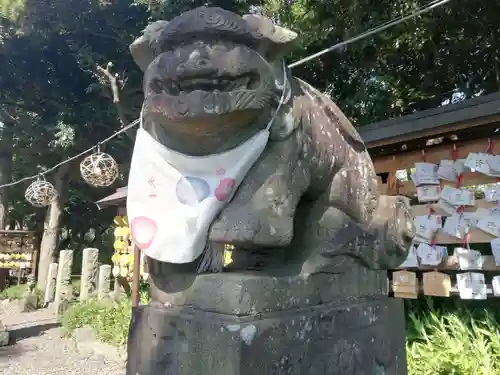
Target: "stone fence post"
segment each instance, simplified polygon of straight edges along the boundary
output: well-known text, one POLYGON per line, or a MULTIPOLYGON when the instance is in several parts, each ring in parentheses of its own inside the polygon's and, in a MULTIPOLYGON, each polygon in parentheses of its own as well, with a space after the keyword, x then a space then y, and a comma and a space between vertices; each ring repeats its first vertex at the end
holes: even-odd
POLYGON ((82 263, 81 283, 80 288, 80 301, 82 302, 87 300, 95 294, 97 290, 98 275, 99 269, 98 260, 99 250, 95 248, 87 248, 83 250, 82 263))
POLYGON ((111 265, 101 265, 99 268, 98 292, 98 299, 110 298, 109 297, 111 286, 111 273, 112 269, 111 265))
POLYGON ((58 273, 58 263, 51 263, 49 266, 47 281, 44 297, 44 305, 48 305, 50 303, 54 301, 55 294, 56 290, 57 277, 58 273))
POLYGON ((73 261, 73 250, 61 250, 59 257, 59 263, 56 282, 56 290, 55 294, 54 303, 55 308, 58 313, 60 312, 63 301, 69 301, 72 297, 71 276, 71 272, 73 261))

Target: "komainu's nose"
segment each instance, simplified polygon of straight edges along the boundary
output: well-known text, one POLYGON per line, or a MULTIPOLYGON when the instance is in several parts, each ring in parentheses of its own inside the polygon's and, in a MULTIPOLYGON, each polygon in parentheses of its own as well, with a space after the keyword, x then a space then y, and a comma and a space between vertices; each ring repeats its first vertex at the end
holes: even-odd
POLYGON ((176 71, 180 79, 185 78, 204 77, 210 75, 216 74, 218 70, 214 66, 208 55, 205 50, 195 49, 189 56, 187 61, 178 65, 176 71))

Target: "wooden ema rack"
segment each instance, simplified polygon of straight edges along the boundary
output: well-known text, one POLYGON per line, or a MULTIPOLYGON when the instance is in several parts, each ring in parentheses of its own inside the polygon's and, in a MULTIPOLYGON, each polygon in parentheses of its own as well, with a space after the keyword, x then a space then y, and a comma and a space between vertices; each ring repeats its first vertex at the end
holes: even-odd
MULTIPOLYGON (((434 203, 430 204, 423 204, 411 206, 411 212, 413 216, 421 216, 428 215, 431 207, 436 215, 441 215, 445 217, 450 215, 441 209, 434 203)), ((469 238, 469 244, 478 243, 489 243, 495 237, 480 230, 475 228, 473 228, 470 233, 469 238)), ((442 232, 438 232, 435 238, 436 244, 441 245, 448 245, 457 244, 457 246, 464 244, 462 240, 442 232)), ((493 208, 497 206, 496 202, 490 202, 483 200, 476 200, 474 206, 467 207, 463 208, 465 212, 474 212, 480 208, 493 208)))
MULTIPOLYGON (((495 297, 499 297, 494 295, 493 290, 491 284, 486 284, 486 293, 488 297, 488 298, 495 297)), ((459 296, 459 291, 457 286, 456 285, 452 285, 450 292, 450 297, 459 296)), ((419 294, 420 294, 424 295, 424 291, 421 282, 419 282, 418 288, 419 294)), ((390 285, 390 292, 392 295, 393 291, 393 285, 391 280, 390 285)))
POLYGON ((9 254, 16 253, 31 254, 30 265, 27 269, 36 270, 38 252, 39 242, 35 232, 34 231, 14 230, 0 230, 0 254, 9 254))
MULTIPOLYGON (((496 265, 495 259, 493 255, 481 255, 482 267, 477 269, 460 270, 458 259, 454 255, 444 256, 440 264, 435 266, 420 265, 417 267, 409 267, 404 270, 416 273, 418 290, 418 294, 424 294, 424 290, 422 284, 422 277, 425 272, 433 271, 442 272, 450 275, 452 284, 450 292, 450 298, 459 294, 455 278, 457 273, 466 272, 490 273, 485 275, 485 281, 487 286, 486 291, 488 297, 498 297, 493 294, 493 290, 491 284, 491 277, 499 273, 500 266, 496 265)), ((448 251, 451 255, 453 250, 449 248, 464 246, 462 240, 442 232, 437 232, 435 239, 437 245, 443 245, 449 247, 448 251)), ((428 215, 431 206, 435 215, 450 216, 434 203, 431 204, 421 204, 411 206, 411 213, 415 216, 419 216, 428 215)), ((475 249, 474 244, 489 244, 495 237, 484 232, 478 229, 474 228, 470 233, 469 241, 471 249, 475 249)), ((475 205, 465 208, 465 212, 473 212, 480 208, 492 208, 496 206, 496 202, 489 202, 485 200, 476 200, 475 205)), ((389 289, 392 294, 394 288, 392 279, 392 275, 390 272, 389 289)), ((400 268, 394 270, 394 273, 402 269, 400 268)), ((413 298, 411 297, 400 297, 403 298, 413 298)))
MULTIPOLYGON (((438 164, 443 160, 451 160, 453 146, 448 145, 442 146, 436 146, 426 149, 424 153, 420 150, 405 152, 396 155, 382 156, 374 158, 373 163, 378 174, 388 174, 387 183, 383 183, 379 176, 379 194, 402 195, 412 198, 416 198, 416 187, 412 181, 399 181, 395 179, 396 171, 414 168, 415 163, 425 161, 431 163, 438 164)), ((482 255, 482 269, 474 269, 460 270, 458 260, 454 255, 444 256, 441 263, 436 266, 420 266, 412 268, 406 268, 407 271, 415 273, 417 294, 424 294, 422 280, 424 275, 431 271, 435 271, 447 274, 451 277, 451 285, 450 296, 455 296, 459 294, 456 282, 456 274, 469 272, 485 274, 486 293, 489 298, 494 296, 491 283, 493 276, 500 274, 500 266, 497 266, 493 255, 482 255)), ((486 152, 488 145, 488 139, 479 139, 455 144, 457 159, 465 159, 470 153, 479 152, 486 152)), ((488 243, 495 237, 473 227, 469 235, 468 241, 471 249, 476 249, 475 244, 483 254, 492 254, 488 243), (486 247, 490 250, 482 250, 486 247)), ((476 172, 469 172, 462 175, 462 187, 468 187, 496 183, 498 179, 476 172)), ((435 201, 430 203, 411 205, 411 212, 413 216, 421 216, 428 215, 431 207, 435 215, 450 216, 440 208, 435 201)), ((436 245, 447 246, 449 254, 453 254, 453 247, 462 247, 464 244, 463 240, 439 231, 436 235, 435 240, 436 245)), ((497 202, 490 202, 482 199, 475 201, 474 206, 464 208, 464 212, 474 212, 481 208, 493 208, 497 206, 497 202)), ((392 293, 394 288, 392 273, 402 269, 394 269, 389 274, 389 289, 392 293)), ((440 180, 440 187, 449 186, 456 187, 456 182, 451 182, 440 180)), ((490 138, 494 144, 500 143, 500 136, 490 138)), ((400 295, 400 298, 415 298, 410 296, 400 295)))
MULTIPOLYGON (((435 146, 429 149, 422 150, 403 152, 397 155, 382 156, 373 158, 373 163, 377 174, 382 174, 386 173, 393 174, 400 170, 407 170, 414 167, 416 163, 423 161, 424 155, 426 162, 438 164, 443 160, 450 160, 452 148, 449 144, 444 146, 435 146)), ((416 187, 411 180, 407 181, 399 181, 396 186, 391 186, 387 183, 383 183, 381 178, 379 178, 379 191, 381 194, 396 195, 402 195, 412 197, 416 197, 416 187)), ((486 152, 488 145, 488 140, 482 139, 465 142, 458 142, 455 144, 457 159, 466 159, 469 154, 474 153, 486 152)), ((496 182, 496 178, 476 172, 470 172, 462 174, 463 181, 462 186, 473 186, 487 184, 496 182)), ((456 182, 441 181, 441 186, 455 186, 456 182)), ((500 136, 489 138, 493 144, 500 144, 500 136)), ((500 146, 498 146, 497 150, 500 155, 500 146)))
MULTIPOLYGON (((400 154, 384 156, 372 157, 373 163, 377 174, 395 172, 399 170, 403 170, 414 167, 415 163, 422 162, 422 150, 402 152, 400 154)), ((477 153, 486 152, 488 145, 488 139, 480 139, 464 142, 456 142, 455 145, 458 159, 465 159, 471 153, 477 153)), ((443 160, 451 160, 451 154, 452 146, 448 145, 441 146, 439 145, 424 150, 426 162, 438 164, 443 160)), ((495 151, 500 155, 500 135, 489 139, 492 143, 497 145, 495 151)), ((476 185, 470 182, 467 183, 467 178, 464 177, 464 185, 476 185)), ((487 180, 492 178, 488 176, 482 175, 487 180)), ((475 184, 482 184, 487 182, 479 182, 475 184)))
POLYGON ((37 260, 39 244, 38 238, 35 232, 31 231, 15 230, 0 230, 0 291, 4 289, 7 285, 17 284, 18 286, 26 276, 35 272, 37 264, 37 260), (4 257, 16 254, 30 255, 30 260, 18 258, 9 260, 4 257), (21 263, 26 264, 25 268, 21 268, 21 263))

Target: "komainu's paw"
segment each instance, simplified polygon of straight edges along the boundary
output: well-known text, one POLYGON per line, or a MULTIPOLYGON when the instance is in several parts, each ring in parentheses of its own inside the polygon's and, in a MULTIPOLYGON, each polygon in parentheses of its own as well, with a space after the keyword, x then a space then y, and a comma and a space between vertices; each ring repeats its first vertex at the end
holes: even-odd
POLYGON ((286 246, 291 242, 293 235, 293 218, 278 216, 271 210, 266 209, 251 213, 251 209, 243 207, 238 210, 228 213, 224 213, 213 223, 209 233, 209 240, 216 242, 228 243, 245 247, 246 244, 262 246, 286 246))

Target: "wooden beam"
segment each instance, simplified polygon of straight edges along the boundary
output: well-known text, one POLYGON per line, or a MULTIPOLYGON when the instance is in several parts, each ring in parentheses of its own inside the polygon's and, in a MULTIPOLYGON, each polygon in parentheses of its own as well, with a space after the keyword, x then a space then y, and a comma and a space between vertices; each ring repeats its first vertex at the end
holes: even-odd
POLYGON ((35 231, 21 230, 0 230, 0 234, 13 235, 30 235, 35 236, 36 232, 35 231))
MULTIPOLYGON (((490 241, 496 237, 486 233, 479 229, 474 228, 470 231, 469 244, 480 243, 490 243, 490 241)), ((438 232, 435 237, 436 244, 443 245, 450 245, 454 244, 458 245, 462 245, 464 241, 460 239, 447 234, 443 232, 438 232)))
POLYGON ((398 136, 365 143, 368 149, 390 145, 422 138, 434 138, 444 134, 468 128, 477 127, 500 121, 500 115, 494 115, 472 120, 467 120, 447 125, 415 132, 398 136))
MULTIPOLYGON (((384 173, 393 172, 410 168, 413 168, 415 163, 422 161, 422 154, 421 149, 417 151, 402 152, 395 155, 380 157, 374 157, 373 162, 375 167, 376 173, 384 173)), ((488 139, 486 138, 485 138, 467 142, 457 142, 456 145, 458 158, 466 158, 471 152, 485 152, 488 145, 488 139)), ((451 148, 449 144, 445 146, 433 146, 425 150, 426 161, 438 164, 442 160, 451 160, 451 148)), ((491 137, 491 140, 495 143, 500 143, 500 136, 491 137)), ((500 146, 496 151, 500 154, 500 146)))
POLYGON ((436 270, 441 271, 458 271, 465 272, 488 271, 500 271, 500 266, 496 265, 494 257, 491 255, 483 255, 482 258, 483 262, 483 266, 481 269, 469 270, 460 270, 458 260, 454 255, 443 257, 442 261, 439 265, 435 266, 428 266, 420 265, 419 267, 411 268, 407 268, 408 270, 415 271, 431 271, 436 270))
MULTIPOLYGON (((444 216, 449 216, 448 214, 438 207, 434 202, 430 204, 425 204, 415 205, 411 206, 411 213, 415 216, 421 216, 429 214, 429 208, 432 207, 436 214, 444 216)), ((474 212, 480 208, 484 208, 488 209, 496 207, 497 203, 495 202, 489 202, 483 199, 479 200, 476 200, 474 206, 469 206, 464 208, 465 212, 474 212)))
MULTIPOLYGON (((492 284, 486 284, 486 293, 488 297, 488 298, 495 297, 493 298, 500 297, 493 294, 492 284)), ((458 296, 459 295, 459 291, 457 285, 453 285, 450 291, 450 297, 458 296)), ((419 294, 420 294, 424 295, 424 291, 423 286, 419 282, 418 289, 419 294)), ((393 291, 393 284, 394 283, 390 282, 390 292, 392 295, 393 291)), ((395 298, 400 298, 402 299, 404 297, 392 297, 395 298)), ((408 299, 410 298, 405 298, 408 299)))
POLYGON ((134 308, 138 306, 140 302, 140 266, 141 256, 139 248, 135 245, 134 248, 133 271, 132 278, 132 307, 134 308))

